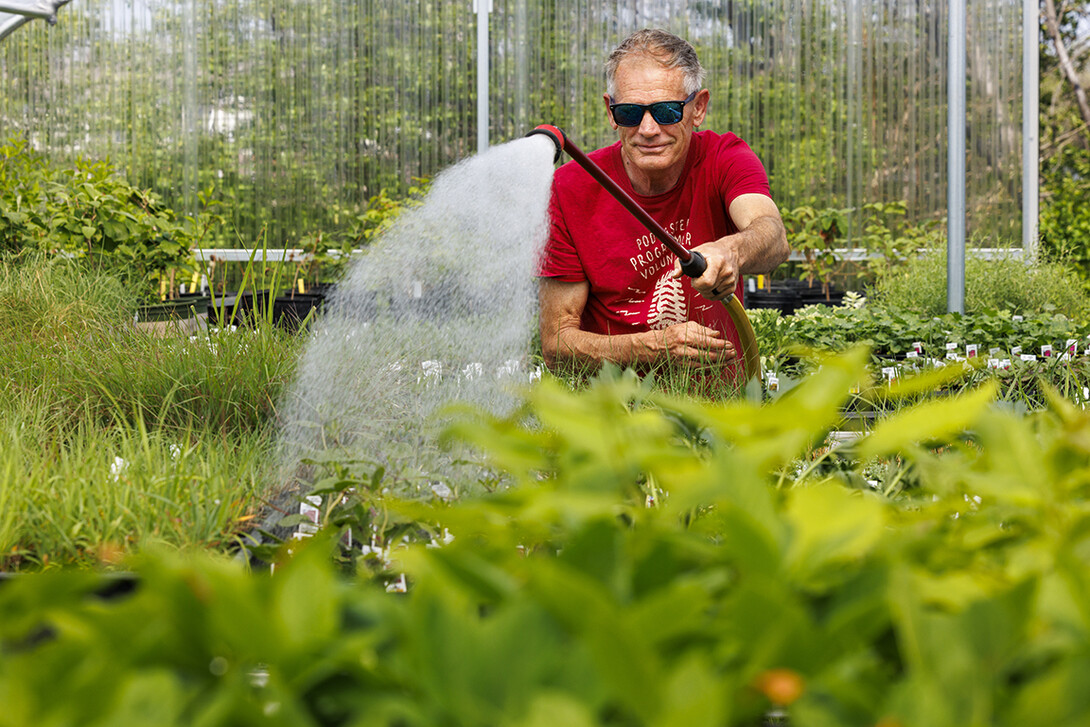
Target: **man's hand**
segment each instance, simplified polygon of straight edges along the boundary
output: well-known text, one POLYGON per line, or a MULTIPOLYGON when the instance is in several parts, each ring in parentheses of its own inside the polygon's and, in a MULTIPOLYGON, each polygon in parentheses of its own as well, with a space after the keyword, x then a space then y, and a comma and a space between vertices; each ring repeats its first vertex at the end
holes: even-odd
POLYGON ((721 364, 734 360, 738 355, 733 344, 724 338, 721 331, 691 321, 673 325, 664 329, 645 332, 641 335, 648 349, 647 361, 682 360, 721 364))
MULTIPOLYGON (((706 269, 702 275, 692 279, 693 288, 707 300, 720 300, 728 298, 734 293, 739 279, 741 264, 737 250, 730 243, 730 237, 724 237, 719 240, 698 246, 693 249, 703 256, 707 264, 706 269)), ((675 261, 673 275, 675 279, 683 275, 680 262, 675 261)))
POLYGON ((539 284, 541 345, 546 366, 554 368, 560 363, 583 361, 598 363, 609 360, 622 365, 644 362, 681 361, 699 361, 710 365, 727 363, 738 357, 735 347, 716 330, 691 321, 656 330, 610 336, 586 332, 581 329, 581 316, 589 296, 589 284, 585 282, 565 282, 542 277, 539 284))
MULTIPOLYGON (((692 280, 693 288, 708 300, 723 300, 733 294, 741 274, 768 273, 787 259, 789 252, 785 230, 777 207, 771 199, 761 194, 743 194, 730 204, 729 214, 739 232, 692 248, 702 254, 707 262, 707 268, 702 275, 692 280)), ((680 262, 675 261, 673 278, 682 277, 680 262)))

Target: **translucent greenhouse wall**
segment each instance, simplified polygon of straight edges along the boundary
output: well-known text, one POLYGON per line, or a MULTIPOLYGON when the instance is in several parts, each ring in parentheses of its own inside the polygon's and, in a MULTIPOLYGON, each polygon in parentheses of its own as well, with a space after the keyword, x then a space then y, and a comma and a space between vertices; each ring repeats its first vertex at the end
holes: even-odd
MULTIPOLYGON (((0 133, 28 136, 36 147, 53 155, 109 158, 135 183, 158 190, 179 210, 191 214, 217 198, 229 220, 217 243, 255 244, 267 224, 269 247, 291 246, 320 230, 332 231, 379 190, 397 192, 476 151, 476 18, 469 0, 74 0, 57 26, 29 25, 0 45, 0 133)), ((693 41, 707 67, 712 103, 706 128, 735 131, 753 146, 766 164, 780 206, 856 207, 869 202, 905 200, 914 219, 943 219, 946 202, 946 0, 495 0, 490 20, 490 137, 495 144, 518 137, 539 123, 555 123, 587 150, 612 140, 602 103, 604 55, 624 36, 640 27, 662 26, 693 41)), ((1021 0, 972 0, 968 20, 968 196, 970 236, 1017 243, 1020 237, 1021 0)))

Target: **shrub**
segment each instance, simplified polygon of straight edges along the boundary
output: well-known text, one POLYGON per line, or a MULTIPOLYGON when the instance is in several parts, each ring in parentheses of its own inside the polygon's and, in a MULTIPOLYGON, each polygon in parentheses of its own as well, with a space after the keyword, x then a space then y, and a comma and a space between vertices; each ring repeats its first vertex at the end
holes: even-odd
MULTIPOLYGON (((865 351, 826 360, 822 372, 767 408, 744 403, 710 407, 648 395, 630 376, 601 381, 579 394, 548 380, 528 397, 529 417, 465 416, 451 434, 478 445, 489 462, 519 483, 505 492, 451 503, 383 500, 382 509, 452 537, 397 547, 371 542, 365 550, 407 576, 407 592, 395 595, 366 577, 344 578, 329 563, 339 541, 333 529, 309 542, 293 542, 272 576, 248 574, 239 562, 163 555, 131 563, 139 579, 132 593, 106 601, 92 596, 103 584, 88 573, 49 573, 0 585, 0 724, 537 725, 750 727, 775 708, 797 725, 1043 726, 1078 724, 1090 705, 1090 676, 1086 666, 1090 479, 1090 419, 1060 399, 1041 417, 1023 418, 990 406, 992 387, 902 412, 853 445, 815 453, 850 387, 864 380, 865 351)), ((367 481, 335 482, 325 494, 335 502, 367 481)), ((358 508, 365 519, 383 512, 358 508)))
MULTIPOLYGON (((1067 265, 1059 261, 1042 261, 1031 265, 1007 255, 989 261, 968 253, 966 260, 965 309, 966 314, 1006 310, 1016 314, 1056 312, 1075 319, 1084 317, 1090 309, 1090 300, 1078 277, 1067 265)), ((945 247, 937 246, 897 267, 882 271, 878 276, 871 292, 874 301, 892 308, 927 316, 940 315, 947 311, 947 255, 945 247)))
POLYGON ((172 269, 194 270, 190 236, 173 211, 165 206, 157 195, 129 184, 106 162, 79 159, 70 165, 55 166, 21 140, 13 139, 0 146, 0 253, 41 252, 87 258, 96 264, 111 269, 150 298, 157 292, 156 283, 172 269))

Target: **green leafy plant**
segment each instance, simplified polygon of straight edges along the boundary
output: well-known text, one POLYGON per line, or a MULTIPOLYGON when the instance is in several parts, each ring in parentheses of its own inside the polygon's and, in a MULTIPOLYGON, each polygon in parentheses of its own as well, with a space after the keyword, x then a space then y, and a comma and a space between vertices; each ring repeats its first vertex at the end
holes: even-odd
POLYGON ((0 206, 5 209, 0 224, 0 249, 13 253, 36 251, 87 258, 94 264, 109 267, 151 299, 176 270, 191 274, 195 264, 191 252, 192 242, 187 229, 153 192, 130 185, 107 162, 78 159, 70 165, 56 166, 28 148, 25 141, 13 140, 0 147, 0 206))
POLYGON ((832 278, 840 266, 841 258, 836 249, 838 241, 844 233, 848 216, 853 210, 831 208, 819 209, 809 206, 802 206, 782 212, 790 246, 803 253, 805 261, 802 265, 803 277, 812 286, 815 280, 820 282, 823 293, 828 297, 832 278))
POLYGON ((336 529, 293 543, 272 574, 250 574, 238 561, 160 553, 130 561, 136 588, 109 601, 95 595, 109 585, 89 573, 50 573, 0 584, 0 691, 5 707, 0 724, 76 721, 121 724, 150 719, 160 725, 204 723, 431 725, 754 725, 773 710, 799 725, 1043 726, 1075 723, 1087 707, 1088 680, 1082 666, 1090 625, 1080 605, 1087 578, 1088 417, 1056 396, 1040 415, 1025 417, 991 406, 995 385, 907 408, 850 445, 822 444, 852 386, 867 383, 865 349, 823 360, 821 371, 769 406, 743 402, 709 405, 653 394, 633 375, 610 372, 579 393, 548 379, 527 394, 527 410, 508 418, 470 411, 449 433, 474 445, 512 484, 494 494, 447 503, 385 499, 383 507, 407 520, 446 527, 453 537, 437 548, 423 542, 392 549, 390 568, 406 575, 407 593, 389 594, 380 578, 346 576, 332 563, 343 544, 336 529))
POLYGON ((300 342, 261 319, 253 329, 187 334, 171 329, 156 337, 132 326, 136 296, 116 275, 91 267, 86 260, 41 255, 0 262, 0 358, 6 363, 0 386, 0 500, 6 504, 0 519, 0 570, 33 570, 52 565, 97 564, 107 552, 112 557, 156 544, 227 550, 250 524, 268 480, 275 440, 276 401, 294 372, 300 342))
MULTIPOLYGON (((978 313, 990 310, 1007 310, 1019 316, 1049 312, 1061 313, 1073 319, 1082 319, 1090 308, 1090 299, 1077 275, 1062 262, 1044 260, 1031 264, 1010 255, 988 260, 970 253, 966 258, 965 279, 965 313, 978 313)), ((876 301, 894 308, 923 315, 940 315, 946 312, 947 290, 947 262, 945 245, 935 245, 903 265, 880 272, 874 284, 870 296, 876 301)))

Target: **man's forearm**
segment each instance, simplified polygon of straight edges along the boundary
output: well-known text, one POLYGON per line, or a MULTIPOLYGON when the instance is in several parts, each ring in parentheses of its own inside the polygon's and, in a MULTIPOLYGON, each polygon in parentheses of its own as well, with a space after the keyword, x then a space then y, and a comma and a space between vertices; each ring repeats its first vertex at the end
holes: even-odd
POLYGON ((599 365, 607 361, 623 366, 645 361, 652 361, 656 356, 653 341, 654 331, 630 334, 606 335, 587 332, 576 326, 561 326, 547 332, 543 331, 542 349, 546 364, 551 368, 560 365, 578 362, 586 362, 599 365))
POLYGON ((767 274, 787 260, 790 252, 783 223, 778 217, 767 215, 755 218, 744 230, 723 239, 736 251, 740 274, 767 274))

